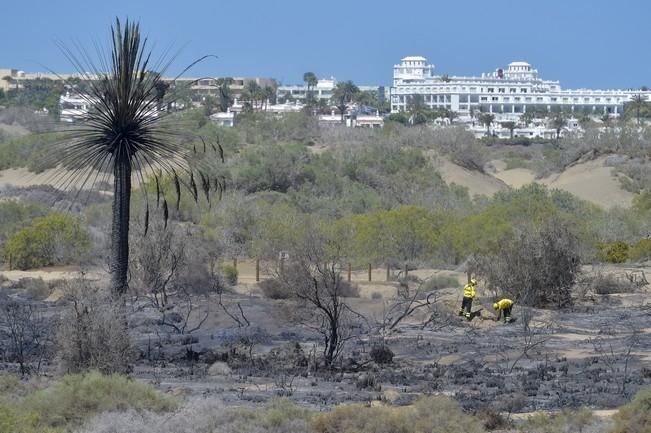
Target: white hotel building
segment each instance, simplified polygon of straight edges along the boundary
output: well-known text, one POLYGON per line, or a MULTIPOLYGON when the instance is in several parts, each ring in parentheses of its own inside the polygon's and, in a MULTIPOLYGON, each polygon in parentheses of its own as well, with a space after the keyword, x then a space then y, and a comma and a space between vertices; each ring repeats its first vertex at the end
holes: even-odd
POLYGON ((399 65, 394 65, 393 74, 393 85, 391 89, 391 112, 407 111, 412 95, 422 95, 424 103, 432 109, 444 108, 457 112, 461 118, 468 118, 472 113, 487 112, 494 113, 496 120, 516 120, 524 113, 528 111, 570 112, 598 116, 608 113, 613 116, 619 116, 623 111, 623 106, 636 95, 640 95, 647 100, 651 99, 651 92, 636 90, 616 90, 562 89, 559 82, 539 78, 538 71, 526 62, 511 62, 506 69, 498 69, 492 73, 483 74, 479 77, 434 75, 434 65, 428 64, 426 58, 418 56, 404 57, 399 65))

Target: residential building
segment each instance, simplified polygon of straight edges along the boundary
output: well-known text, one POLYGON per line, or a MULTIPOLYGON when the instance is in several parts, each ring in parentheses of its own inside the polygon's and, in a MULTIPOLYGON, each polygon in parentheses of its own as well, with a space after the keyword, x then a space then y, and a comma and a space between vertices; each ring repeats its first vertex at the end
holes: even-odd
MULTIPOLYGON (((182 77, 176 79, 176 83, 189 83, 194 98, 198 99, 206 96, 219 97, 219 77, 212 78, 208 77, 202 78, 190 78, 182 77)), ((227 77, 231 80, 229 85, 230 97, 240 99, 249 82, 254 82, 261 87, 271 87, 275 90, 277 87, 277 83, 274 79, 255 77, 227 77)), ((168 81, 171 81, 171 78, 164 78, 168 81)))
POLYGON ((616 117, 623 113, 624 104, 630 101, 635 95, 640 95, 647 100, 651 99, 651 92, 638 90, 612 90, 562 89, 559 81, 543 80, 535 69, 529 63, 520 61, 510 63, 506 69, 498 69, 494 72, 472 77, 439 75, 434 73, 435 66, 429 63, 425 57, 415 56, 402 58, 399 64, 393 66, 393 85, 391 89, 391 112, 409 111, 409 106, 415 95, 420 95, 424 104, 432 109, 443 108, 457 112, 462 121, 474 117, 476 113, 483 112, 494 113, 496 120, 518 120, 522 114, 529 111, 548 112, 564 112, 600 116, 606 114, 616 117))

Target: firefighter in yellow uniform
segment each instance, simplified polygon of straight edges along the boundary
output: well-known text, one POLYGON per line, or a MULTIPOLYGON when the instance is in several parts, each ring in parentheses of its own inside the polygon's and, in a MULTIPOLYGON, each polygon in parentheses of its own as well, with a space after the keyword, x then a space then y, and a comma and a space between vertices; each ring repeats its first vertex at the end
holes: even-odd
POLYGON ((501 316, 503 316, 504 323, 510 323, 512 320, 511 316, 512 310, 514 303, 511 299, 504 298, 493 304, 493 308, 499 313, 495 321, 499 321, 501 316))
POLYGON ((463 297, 462 303, 459 312, 459 316, 465 315, 467 320, 472 320, 471 309, 473 300, 476 295, 476 288, 478 283, 476 279, 472 278, 469 283, 464 286, 463 297))

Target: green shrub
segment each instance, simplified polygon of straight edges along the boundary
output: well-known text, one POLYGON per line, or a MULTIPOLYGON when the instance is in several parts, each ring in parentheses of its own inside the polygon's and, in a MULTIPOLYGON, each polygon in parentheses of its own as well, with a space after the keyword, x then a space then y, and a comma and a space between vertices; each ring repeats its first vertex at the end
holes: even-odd
POLYGON ((605 242, 597 244, 599 251, 599 258, 603 261, 611 263, 623 263, 629 260, 629 246, 626 242, 622 241, 614 241, 616 242, 606 243, 605 242))
POLYGON ((633 400, 629 403, 620 408, 618 412, 613 416, 614 425, 610 433, 651 432, 651 387, 637 393, 633 400))
POLYGON ((523 433, 580 433, 587 431, 586 428, 598 422, 589 409, 582 408, 574 410, 565 410, 559 413, 552 414, 540 413, 536 413, 528 418, 518 426, 523 433))
POLYGON ((353 405, 339 406, 330 412, 317 415, 313 420, 313 429, 315 433, 381 433, 385 432, 400 433, 415 433, 419 432, 442 433, 456 432, 477 433, 484 431, 479 421, 471 415, 464 412, 457 403, 447 397, 436 396, 423 398, 417 401, 414 406, 406 407, 366 407, 359 405, 353 405))
POLYGON ((139 411, 166 412, 174 410, 176 406, 175 400, 158 392, 151 386, 117 375, 106 376, 95 371, 87 374, 64 376, 62 380, 46 388, 35 391, 16 401, 0 401, 0 433, 64 432, 68 431, 101 412, 133 410, 139 411))
POLYGON ((637 242, 630 247, 628 254, 630 260, 635 261, 643 261, 651 259, 651 239, 642 239, 637 242))
POLYGON ((223 265, 222 267, 222 271, 227 282, 232 285, 236 285, 238 281, 239 273, 238 269, 235 266, 231 265, 223 265))
POLYGON ((38 218, 10 238, 5 245, 4 253, 13 267, 23 270, 45 266, 69 264, 78 260, 90 248, 90 236, 75 218, 65 214, 53 212, 46 216, 38 218))

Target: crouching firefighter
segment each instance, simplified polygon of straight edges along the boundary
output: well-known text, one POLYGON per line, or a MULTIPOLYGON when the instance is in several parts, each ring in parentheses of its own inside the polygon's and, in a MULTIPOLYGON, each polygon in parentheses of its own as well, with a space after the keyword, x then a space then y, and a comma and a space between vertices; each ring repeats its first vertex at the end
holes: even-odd
POLYGON ((464 286, 463 297, 461 306, 459 312, 459 316, 465 316, 468 321, 472 319, 471 309, 473 300, 476 295, 476 288, 478 283, 476 279, 472 278, 469 283, 464 286))
POLYGON ((514 303, 511 299, 504 298, 500 300, 493 304, 493 307, 498 313, 496 320, 498 322, 503 314, 503 319, 504 323, 510 323, 512 320, 511 314, 514 303))

